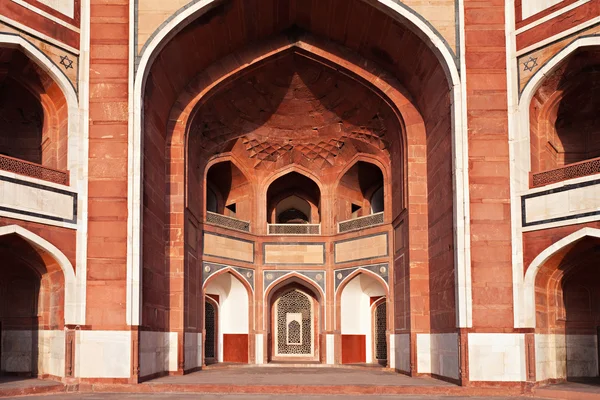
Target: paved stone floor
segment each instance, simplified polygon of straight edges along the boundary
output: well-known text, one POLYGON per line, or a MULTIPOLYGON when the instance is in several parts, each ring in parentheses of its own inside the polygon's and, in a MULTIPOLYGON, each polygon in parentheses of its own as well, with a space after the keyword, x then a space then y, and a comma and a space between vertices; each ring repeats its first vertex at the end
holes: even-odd
POLYGON ((455 385, 435 379, 427 378, 412 378, 404 375, 389 371, 370 369, 316 368, 257 367, 249 367, 245 368, 234 368, 210 369, 182 376, 170 376, 152 380, 146 384, 175 384, 180 385, 191 384, 195 385, 208 384, 256 385, 365 385, 390 386, 446 386, 451 387, 455 385))
MULTIPOLYGON (((144 399, 161 400, 173 400, 177 399, 186 400, 190 399, 201 400, 278 400, 284 397, 288 399, 303 400, 390 400, 401 398, 403 400, 451 400, 464 399, 464 397, 449 396, 451 397, 429 396, 348 396, 349 395, 337 396, 332 395, 326 396, 300 396, 290 395, 286 396, 278 395, 226 395, 192 394, 167 393, 159 394, 112 394, 105 393, 101 394, 66 394, 39 396, 28 396, 24 399, 31 400, 117 400, 123 399, 128 400, 140 400, 144 399)), ((468 400, 500 400, 525 399, 525 397, 469 397, 468 400)))
POLYGON ((8 390, 26 388, 34 388, 45 389, 53 387, 59 387, 63 385, 60 383, 48 380, 44 380, 28 378, 18 377, 8 377, 0 376, 0 389, 4 390, 8 390))

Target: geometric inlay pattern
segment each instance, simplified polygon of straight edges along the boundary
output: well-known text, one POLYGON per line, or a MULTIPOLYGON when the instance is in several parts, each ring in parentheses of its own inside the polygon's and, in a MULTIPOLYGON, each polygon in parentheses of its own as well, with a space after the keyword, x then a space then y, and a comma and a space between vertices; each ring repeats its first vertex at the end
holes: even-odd
POLYGON ((389 269, 387 263, 380 264, 376 264, 367 266, 353 267, 349 268, 336 270, 334 271, 335 279, 335 290, 337 290, 342 282, 350 275, 354 273, 357 269, 367 270, 372 272, 381 277, 385 282, 389 284, 388 278, 389 274, 389 269))
POLYGON ((272 162, 277 162, 280 158, 293 151, 297 151, 308 160, 312 162, 315 168, 319 168, 333 166, 336 158, 344 145, 343 141, 332 139, 315 143, 308 143, 304 141, 296 145, 293 140, 286 140, 278 143, 272 140, 264 141, 243 137, 242 140, 248 153, 250 158, 258 160, 254 167, 259 167, 261 163, 265 161, 272 162))
POLYGON ((387 360, 387 343, 386 339, 387 319, 387 308, 385 300, 383 303, 378 306, 375 311, 375 358, 378 360, 387 360))
POLYGON ((263 272, 263 292, 265 292, 271 283, 285 275, 289 274, 293 272, 297 273, 304 276, 310 280, 317 285, 325 292, 325 281, 326 275, 325 271, 315 270, 304 270, 306 271, 298 270, 268 270, 263 272))
POLYGON ((206 262, 204 261, 202 271, 202 283, 204 284, 208 278, 217 272, 225 268, 230 268, 238 273, 248 282, 252 289, 254 289, 254 270, 248 268, 236 267, 218 264, 206 262))
POLYGON ((294 289, 282 295, 276 302, 277 330, 276 347, 277 355, 299 355, 303 356, 312 355, 312 328, 313 322, 311 301, 308 295, 296 289, 294 289))
POLYGON ((214 307, 208 300, 205 304, 205 327, 206 331, 205 346, 205 358, 215 358, 215 348, 216 322, 215 318, 216 314, 214 307))

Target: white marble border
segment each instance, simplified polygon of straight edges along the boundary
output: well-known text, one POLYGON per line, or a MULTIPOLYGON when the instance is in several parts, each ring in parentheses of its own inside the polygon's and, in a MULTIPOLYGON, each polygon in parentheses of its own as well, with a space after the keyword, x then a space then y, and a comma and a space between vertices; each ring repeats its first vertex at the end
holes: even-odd
MULTIPOLYGON (((524 32, 542 24, 550 20, 571 10, 591 1, 592 0, 579 0, 575 2, 558 10, 551 13, 546 16, 534 21, 529 24, 517 29, 515 33, 518 35, 524 32)), ((522 18, 526 20, 526 17, 522 18)))
MULTIPOLYGON (((509 132, 509 147, 511 186, 511 219, 512 247, 514 320, 515 328, 535 327, 535 318, 530 316, 530 305, 525 285, 523 251, 523 235, 521 201, 522 195, 532 192, 529 188, 529 173, 531 169, 530 138, 530 120, 529 109, 532 98, 546 76, 553 72, 560 63, 578 49, 584 47, 600 45, 600 37, 581 37, 573 41, 554 56, 535 73, 525 87, 519 100, 518 90, 516 52, 514 22, 511 27, 507 25, 507 44, 509 44, 507 55, 508 64, 509 132)), ((512 14, 507 14, 507 21, 514 12, 514 6, 508 4, 507 11, 512 10, 512 14)), ((571 223, 579 223, 579 220, 572 220, 571 223)))
MULTIPOLYGON (((470 214, 468 172, 468 137, 467 133, 464 70, 464 56, 460 56, 463 76, 462 81, 452 54, 444 42, 424 20, 392 0, 376 0, 377 5, 391 17, 405 24, 423 38, 438 55, 441 65, 445 69, 451 88, 452 97, 453 141, 453 155, 454 215, 455 269, 457 308, 457 327, 472 327, 472 310, 470 246, 470 214)), ((202 0, 179 13, 159 30, 146 45, 144 52, 140 56, 137 72, 135 75, 135 37, 134 24, 130 24, 130 66, 129 110, 130 114, 128 163, 128 233, 127 288, 127 324, 138 325, 140 320, 141 294, 140 295, 142 207, 141 209, 143 138, 142 132, 143 110, 143 94, 148 73, 155 58, 170 39, 193 20, 214 6, 215 0, 202 0), (135 79, 132 87, 130 83, 135 79)), ((130 15, 131 21, 135 20, 136 11, 133 2, 130 2, 130 15)), ((460 6, 459 11, 462 16, 460 23, 462 34, 464 30, 464 7, 460 6)))
MULTIPOLYGON (((22 0, 10 0, 17 4, 54 22, 78 33, 80 32, 79 28, 74 25, 67 22, 62 19, 58 18, 51 14, 33 5, 22 0)), ((72 19, 74 18, 74 12, 70 13, 70 14, 62 12, 59 10, 49 5, 48 6, 54 9, 72 19)), ((44 3, 43 1, 40 2, 44 3)))
MULTIPOLYGON (((78 193, 78 218, 77 222, 78 228, 76 239, 77 255, 77 285, 78 297, 77 301, 78 307, 76 315, 71 315, 68 323, 75 324, 85 324, 85 302, 87 239, 87 197, 88 189, 87 184, 88 154, 87 131, 85 113, 81 112, 78 96, 72 84, 59 68, 49 58, 30 42, 18 35, 0 33, 0 46, 19 48, 34 62, 42 69, 47 72, 58 85, 65 96, 68 108, 68 168, 71 178, 71 188, 78 193)), ((79 93, 85 99, 88 93, 85 89, 79 93)), ((89 0, 83 2, 89 4, 89 0)))
POLYGON ((600 22, 600 15, 598 17, 588 20, 576 26, 540 41, 520 50, 516 53, 519 57, 524 54, 528 53, 552 43, 563 39, 577 32, 585 30, 587 28, 597 24, 600 22))
MULTIPOLYGON (((64 43, 38 31, 26 25, 20 23, 11 19, 0 14, 0 21, 5 23, 15 28, 33 36, 62 49, 75 55, 79 55, 79 50, 68 45, 64 43)), ((4 32, 3 35, 7 35, 4 32)))

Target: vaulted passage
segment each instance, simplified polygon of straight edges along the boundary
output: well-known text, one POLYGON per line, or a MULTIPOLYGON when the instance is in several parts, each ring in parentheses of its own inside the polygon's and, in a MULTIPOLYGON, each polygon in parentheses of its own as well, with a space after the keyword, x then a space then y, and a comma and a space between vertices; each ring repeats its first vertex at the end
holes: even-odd
MULTIPOLYGON (((456 333, 456 316, 453 220, 452 145, 451 86, 439 58, 423 40, 402 23, 362 0, 326 0, 321 3, 267 0, 246 1, 234 0, 221 3, 191 22, 166 43, 151 66, 144 90, 144 144, 143 287, 142 324, 151 328, 204 336, 204 362, 246 362, 259 364, 289 360, 335 364, 346 362, 388 365, 399 362, 388 354, 396 336, 436 331, 456 333), (229 313, 212 274, 216 269, 232 270, 247 289, 247 316, 229 313), (244 357, 228 360, 230 338, 244 357), (343 289, 338 286, 351 274, 354 281, 343 289), (361 317, 351 316, 354 303, 360 306, 361 317), (376 286, 357 285, 372 278, 376 286), (291 278, 295 286, 280 286, 291 278), (354 275, 360 267, 368 275, 354 275), (379 22, 363 25, 364 18, 379 22), (229 332, 229 324, 241 324, 229 332)), ((189 344, 185 353, 194 358, 189 344)))

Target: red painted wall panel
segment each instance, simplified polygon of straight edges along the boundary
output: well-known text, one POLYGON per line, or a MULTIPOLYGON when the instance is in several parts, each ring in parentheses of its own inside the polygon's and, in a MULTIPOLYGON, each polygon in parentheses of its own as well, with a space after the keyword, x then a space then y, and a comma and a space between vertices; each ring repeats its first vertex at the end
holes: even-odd
POLYGON ((223 334, 223 362, 244 363, 248 363, 248 334, 223 334))
POLYGON ((342 335, 342 364, 347 364, 366 363, 366 335, 342 335))

